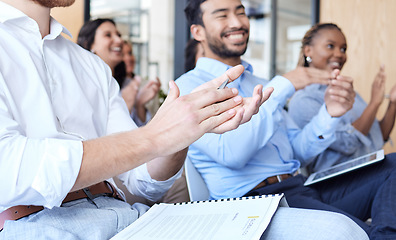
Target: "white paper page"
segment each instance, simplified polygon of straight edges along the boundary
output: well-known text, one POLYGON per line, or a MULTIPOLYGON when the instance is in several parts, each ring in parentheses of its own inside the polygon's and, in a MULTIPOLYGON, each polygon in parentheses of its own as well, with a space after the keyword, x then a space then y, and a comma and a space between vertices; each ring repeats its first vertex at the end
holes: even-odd
POLYGON ((224 201, 209 201, 178 204, 163 204, 155 205, 139 219, 111 239, 114 240, 123 240, 127 239, 134 240, 164 240, 168 239, 177 240, 194 239, 198 240, 205 239, 229 239, 227 240, 259 239, 262 234, 268 225, 280 202, 281 195, 244 200, 224 201))

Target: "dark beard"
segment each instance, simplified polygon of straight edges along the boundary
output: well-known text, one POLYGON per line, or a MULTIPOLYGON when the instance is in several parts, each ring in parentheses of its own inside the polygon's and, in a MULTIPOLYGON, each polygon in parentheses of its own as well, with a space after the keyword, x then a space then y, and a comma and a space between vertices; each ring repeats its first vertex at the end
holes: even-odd
POLYGON ((39 4, 44 7, 50 8, 59 7, 67 7, 71 5, 76 1, 74 0, 31 0, 39 4))
POLYGON ((212 52, 218 56, 222 58, 239 57, 243 55, 246 51, 247 47, 247 43, 249 39, 249 37, 247 38, 246 43, 241 43, 241 45, 246 45, 245 48, 239 51, 235 51, 227 48, 226 45, 219 40, 211 37, 208 33, 207 36, 208 45, 212 52))

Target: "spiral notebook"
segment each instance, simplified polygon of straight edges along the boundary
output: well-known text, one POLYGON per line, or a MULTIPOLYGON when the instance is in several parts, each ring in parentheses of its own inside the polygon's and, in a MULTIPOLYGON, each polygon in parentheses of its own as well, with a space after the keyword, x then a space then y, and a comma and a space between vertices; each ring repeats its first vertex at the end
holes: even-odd
POLYGON ((227 199, 190 202, 170 204, 160 203, 153 206, 141 217, 133 223, 116 235, 110 240, 162 240, 169 239, 176 240, 195 239, 199 240, 203 239, 208 240, 210 239, 245 240, 259 239, 269 224, 274 214, 279 206, 288 206, 283 194, 277 194, 273 195, 268 195, 227 199))

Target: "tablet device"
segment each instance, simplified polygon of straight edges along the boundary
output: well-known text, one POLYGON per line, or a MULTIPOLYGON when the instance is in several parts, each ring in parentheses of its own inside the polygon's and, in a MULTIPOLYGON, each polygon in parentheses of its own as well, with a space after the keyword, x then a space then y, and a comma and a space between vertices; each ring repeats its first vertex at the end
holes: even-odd
POLYGON ((354 159, 338 164, 331 167, 311 174, 303 185, 305 186, 325 180, 351 171, 373 163, 380 161, 384 159, 384 149, 378 151, 370 153, 354 159))

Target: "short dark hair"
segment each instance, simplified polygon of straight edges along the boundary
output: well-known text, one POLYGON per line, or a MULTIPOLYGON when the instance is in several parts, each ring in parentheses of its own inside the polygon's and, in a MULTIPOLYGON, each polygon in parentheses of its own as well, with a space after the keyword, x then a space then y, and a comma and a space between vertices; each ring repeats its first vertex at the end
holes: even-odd
POLYGON ((95 20, 91 20, 85 23, 80 30, 77 40, 77 44, 84 48, 88 50, 91 50, 91 48, 95 39, 95 34, 98 27, 105 22, 109 22, 113 24, 114 25, 116 25, 114 21, 112 19, 104 18, 100 18, 95 20))
POLYGON ((192 25, 194 24, 201 25, 203 26, 202 13, 200 6, 202 3, 206 1, 207 0, 188 0, 187 5, 184 10, 186 18, 190 27, 192 25))

